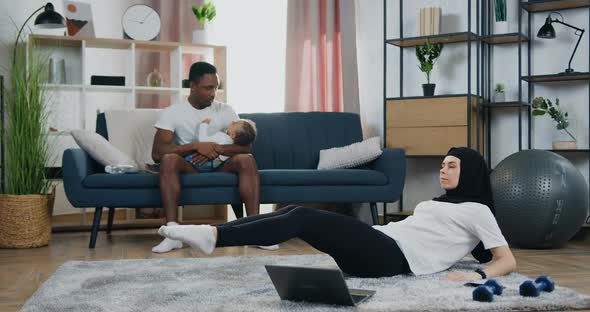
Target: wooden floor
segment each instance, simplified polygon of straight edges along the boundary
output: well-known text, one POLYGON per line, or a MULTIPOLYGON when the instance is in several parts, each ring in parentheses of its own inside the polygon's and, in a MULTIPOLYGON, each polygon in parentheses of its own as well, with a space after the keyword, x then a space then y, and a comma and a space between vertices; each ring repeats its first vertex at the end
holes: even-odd
MULTIPOLYGON (((123 230, 115 231, 109 236, 100 232, 95 250, 87 249, 89 233, 63 233, 53 234, 51 245, 43 248, 19 250, 0 249, 0 311, 18 311, 23 304, 48 277, 63 263, 70 260, 99 260, 165 258, 181 258, 202 257, 200 253, 188 248, 161 255, 151 253, 151 247, 161 240, 155 229, 143 230, 123 230)), ((585 239, 570 242, 565 248, 554 250, 513 250, 517 259, 519 272, 530 277, 546 274, 552 277, 559 285, 572 288, 582 293, 590 295, 590 234, 586 232, 585 239)), ((233 247, 216 249, 212 256, 271 255, 288 255, 319 253, 301 240, 294 240, 281 244, 279 251, 269 251, 248 247, 233 247)))

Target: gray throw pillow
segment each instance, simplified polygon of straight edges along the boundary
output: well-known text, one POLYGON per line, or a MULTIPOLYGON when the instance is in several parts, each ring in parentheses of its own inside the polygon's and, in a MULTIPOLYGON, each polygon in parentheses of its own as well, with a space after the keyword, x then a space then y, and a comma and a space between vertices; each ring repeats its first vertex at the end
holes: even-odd
POLYGON ((363 141, 342 147, 337 147, 329 149, 320 150, 318 169, 327 169, 350 168, 356 167, 374 160, 382 154, 382 151, 379 137, 374 137, 363 141))
POLYGON ((94 159, 103 166, 112 165, 127 165, 137 168, 137 165, 134 160, 124 153, 119 150, 102 136, 94 132, 86 130, 71 130, 71 135, 79 146, 94 159))

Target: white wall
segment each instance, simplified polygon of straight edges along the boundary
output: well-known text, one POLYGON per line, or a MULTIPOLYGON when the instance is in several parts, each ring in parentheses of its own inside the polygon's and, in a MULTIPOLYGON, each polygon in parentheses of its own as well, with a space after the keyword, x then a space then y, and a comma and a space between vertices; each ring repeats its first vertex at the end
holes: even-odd
MULTIPOLYGON (((216 39, 216 43, 227 45, 228 57, 228 83, 231 87, 227 101, 239 112, 263 112, 282 111, 284 106, 284 71, 286 39, 286 0, 253 0, 249 1, 227 0, 216 0, 217 17, 211 26, 211 36, 216 39)), ((18 28, 33 11, 44 5, 47 1, 33 0, 14 1, 10 0, 0 0, 0 66, 7 68, 9 64, 9 57, 18 28)), ((103 0, 99 1, 81 0, 92 4, 96 37, 105 38, 122 38, 121 18, 126 8, 134 4, 147 2, 140 0, 103 0)), ((56 11, 63 15, 63 1, 53 1, 56 11)), ((28 25, 33 28, 34 16, 28 25)), ((108 61, 95 66, 113 63, 108 61)))
MULTIPOLYGON (((357 35, 361 113, 366 133, 383 135, 383 1, 357 1, 357 35)), ((563 106, 576 121, 579 148, 588 148, 588 82, 572 82, 566 83, 538 84, 534 85, 534 95, 560 99, 563 106)), ((557 38, 550 41, 534 38, 532 58, 532 74, 548 74, 560 72, 566 67, 576 39, 572 30, 555 23, 557 38)), ((441 56, 434 69, 431 79, 437 85, 436 94, 467 93, 466 64, 467 47, 465 43, 446 45, 441 56)), ((434 197, 441 193, 438 183, 439 159, 408 159, 404 203, 404 209, 411 210, 420 201, 434 197)), ((420 6, 442 6, 442 33, 450 32, 467 31, 466 0, 419 0, 409 1, 404 2, 404 37, 417 36, 417 19, 420 6), (458 1, 466 5, 457 5, 458 1)), ((492 110, 492 168, 507 156, 518 150, 518 122, 516 109, 506 109, 492 110)), ((517 44, 494 47, 492 83, 502 82, 506 85, 507 100, 516 100, 518 96, 518 70, 517 44)), ((421 95, 421 85, 426 79, 418 69, 414 49, 406 48, 404 52, 404 96, 421 95)), ((399 48, 389 45, 387 49, 388 58, 387 69, 387 97, 399 97, 399 48)), ((554 124, 550 119, 537 117, 533 123, 533 148, 550 149, 554 124)), ((387 0, 387 35, 389 39, 399 37, 399 0, 387 0)), ((561 11, 566 22, 589 30, 587 9, 561 11)), ((579 71, 588 71, 588 34, 582 40, 572 64, 573 68, 579 71)), ((517 31, 518 0, 508 1, 508 20, 511 25, 510 31, 517 31)), ((580 170, 588 181, 588 160, 585 154, 567 156, 580 170)), ((532 14, 532 31, 533 37, 544 22, 547 13, 532 14)), ((526 112, 523 110, 523 145, 526 149, 526 112)), ((526 75, 526 45, 523 45, 523 75, 526 75)), ((476 30, 476 17, 472 14, 472 32, 476 30)), ((526 102, 527 84, 523 83, 523 94, 526 102)), ((476 92, 476 81, 472 80, 472 93, 476 92)), ((475 57, 476 49, 474 44, 471 55, 475 57)), ((472 10, 475 14, 475 1, 472 0, 472 10)), ((472 71, 475 80, 475 66, 472 71)))

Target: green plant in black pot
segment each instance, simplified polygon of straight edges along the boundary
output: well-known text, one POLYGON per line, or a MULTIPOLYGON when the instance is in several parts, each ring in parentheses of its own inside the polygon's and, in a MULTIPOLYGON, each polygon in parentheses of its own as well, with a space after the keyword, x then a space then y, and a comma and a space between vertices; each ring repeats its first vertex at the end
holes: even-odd
POLYGON ((430 76, 437 58, 440 56, 443 49, 443 44, 440 43, 436 44, 430 44, 428 38, 423 46, 416 46, 416 56, 420 64, 419 68, 422 72, 426 74, 427 84, 423 84, 423 90, 424 96, 433 96, 436 84, 430 84, 430 76))
MULTIPOLYGON (((541 97, 536 97, 532 103, 532 116, 542 116, 548 114, 556 123, 556 129, 565 131, 573 141, 575 144, 576 138, 566 129, 570 126, 570 122, 568 118, 568 113, 561 110, 559 104, 559 99, 557 98, 554 105, 549 99, 541 97)), ((554 141, 554 149, 555 147, 555 143, 554 141)), ((572 146, 571 148, 576 148, 572 146)))

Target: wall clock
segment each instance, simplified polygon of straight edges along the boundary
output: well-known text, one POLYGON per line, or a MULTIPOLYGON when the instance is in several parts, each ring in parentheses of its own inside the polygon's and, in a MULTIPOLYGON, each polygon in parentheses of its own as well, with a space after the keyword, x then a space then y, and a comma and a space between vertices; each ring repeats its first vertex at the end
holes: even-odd
POLYGON ((151 40, 155 40, 158 38, 161 28, 161 22, 159 14, 152 8, 146 5, 139 4, 131 6, 124 12, 122 19, 122 26, 125 39, 143 40, 147 41, 151 40))

